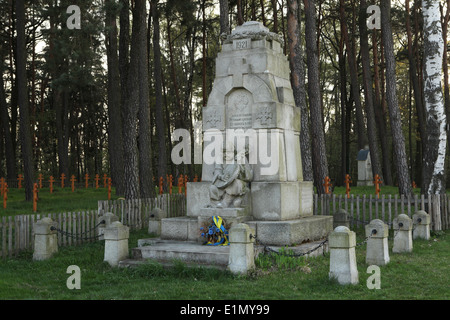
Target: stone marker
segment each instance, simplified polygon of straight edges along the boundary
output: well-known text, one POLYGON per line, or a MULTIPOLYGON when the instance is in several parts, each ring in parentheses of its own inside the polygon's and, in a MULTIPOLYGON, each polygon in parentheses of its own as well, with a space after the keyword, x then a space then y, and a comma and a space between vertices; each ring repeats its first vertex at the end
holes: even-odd
POLYGON ((105 248, 104 261, 108 262, 112 266, 117 266, 120 261, 127 259, 129 254, 128 250, 129 228, 118 221, 115 221, 108 227, 104 229, 105 248))
POLYGON ((333 228, 335 228, 339 226, 344 226, 348 228, 350 228, 350 217, 348 212, 344 209, 339 209, 338 212, 334 213, 333 218, 333 228))
POLYGON ((358 277, 358 272, 356 262, 355 245, 356 247, 356 237, 355 232, 344 226, 339 226, 330 234, 329 239, 330 261, 330 267, 329 278, 336 278, 339 283, 344 285, 347 284, 356 284, 359 282, 358 277))
POLYGON ((416 212, 413 216, 413 222, 415 226, 415 228, 413 231, 413 239, 422 239, 429 240, 430 238, 430 228, 431 218, 429 214, 422 210, 416 212))
POLYGON ((386 265, 390 260, 389 254, 388 243, 389 230, 388 225, 381 220, 375 219, 365 226, 366 237, 371 237, 367 240, 366 263, 370 265, 386 265))
POLYGON ((153 209, 150 216, 148 228, 148 232, 149 234, 153 234, 158 236, 161 235, 161 219, 166 218, 167 218, 167 212, 159 208, 154 208, 156 209, 153 209))
POLYGON ((49 259, 54 253, 58 252, 57 235, 56 226, 58 225, 49 218, 43 218, 34 224, 34 247, 33 260, 39 261, 49 259))
POLYGON ((371 160, 370 151, 368 146, 364 147, 366 148, 360 150, 358 153, 357 157, 358 167, 358 177, 357 186, 373 186, 373 181, 374 177, 373 176, 371 160))
POLYGON ((412 229, 413 221, 405 214, 401 214, 396 218, 395 218, 393 222, 394 236, 394 243, 392 251, 396 253, 412 252, 413 247, 412 238, 412 229))
POLYGON ((246 274, 249 270, 255 267, 254 260, 254 240, 250 236, 252 233, 254 236, 254 231, 246 224, 240 223, 231 228, 229 232, 230 250, 229 257, 229 261, 228 268, 231 272, 236 273, 246 274))
POLYGON ((99 240, 104 240, 103 233, 104 235, 104 230, 111 225, 112 222, 119 221, 119 219, 115 214, 108 212, 106 213, 105 213, 101 216, 99 216, 99 220, 98 220, 100 223, 98 229, 99 240))

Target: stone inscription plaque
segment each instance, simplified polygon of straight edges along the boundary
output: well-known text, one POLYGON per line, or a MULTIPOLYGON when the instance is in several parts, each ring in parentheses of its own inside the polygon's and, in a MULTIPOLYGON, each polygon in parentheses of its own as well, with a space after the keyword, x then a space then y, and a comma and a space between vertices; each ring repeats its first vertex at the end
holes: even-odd
POLYGON ((250 92, 244 89, 240 89, 232 92, 228 98, 227 115, 227 123, 226 125, 228 129, 245 129, 252 128, 252 107, 253 101, 252 96, 250 92))

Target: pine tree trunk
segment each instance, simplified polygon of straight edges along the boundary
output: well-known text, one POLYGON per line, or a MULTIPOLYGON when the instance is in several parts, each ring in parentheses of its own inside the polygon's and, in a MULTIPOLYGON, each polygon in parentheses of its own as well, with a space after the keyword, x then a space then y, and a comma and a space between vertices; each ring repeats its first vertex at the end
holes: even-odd
POLYGON ((4 76, 0 75, 0 114, 5 143, 5 149, 7 177, 9 179, 16 179, 17 175, 16 170, 16 159, 15 152, 11 135, 10 126, 10 118, 8 113, 7 106, 6 97, 4 89, 3 77, 4 76))
POLYGON ((220 6, 220 35, 228 34, 230 30, 229 29, 229 4, 228 0, 219 0, 220 6))
POLYGON ((128 67, 127 89, 124 108, 123 109, 123 123, 124 129, 123 133, 124 147, 124 175, 125 187, 124 194, 126 199, 134 199, 139 198, 140 194, 139 181, 139 165, 138 167, 139 157, 137 143, 137 126, 138 128, 137 116, 139 108, 139 76, 140 36, 139 34, 141 30, 140 24, 142 20, 139 16, 145 12, 145 0, 136 0, 133 12, 133 18, 132 33, 129 68, 128 67))
POLYGON ((305 29, 306 47, 308 71, 308 94, 310 107, 311 129, 312 155, 315 185, 319 194, 323 194, 325 190, 323 184, 324 179, 328 176, 328 164, 325 146, 324 128, 323 127, 321 102, 320 98, 321 96, 319 78, 319 64, 317 46, 316 39, 317 41, 316 31, 315 4, 314 0, 303 0, 305 12, 305 29))
POLYGON ((423 69, 424 83, 424 98, 427 117, 427 139, 426 150, 424 160, 424 167, 425 191, 429 194, 436 194, 445 193, 445 174, 444 176, 446 145, 447 138, 446 129, 446 117, 444 107, 444 102, 441 83, 442 73, 443 50, 444 42, 442 36, 442 29, 440 21, 440 17, 439 2, 435 0, 422 0, 422 9, 424 21, 424 65, 423 69))
POLYGON ((147 53, 148 46, 146 13, 145 4, 144 5, 143 12, 139 16, 140 20, 139 45, 139 115, 139 132, 138 136, 139 150, 139 167, 140 193, 142 199, 150 198, 154 195, 152 165, 151 138, 150 112, 149 89, 149 63, 147 53))
MULTIPOLYGON (((167 173, 166 147, 165 136, 165 125, 163 113, 162 88, 162 75, 161 62, 160 39, 160 34, 159 15, 157 7, 158 0, 151 0, 152 10, 151 8, 154 28, 153 44, 154 54, 154 72, 155 94, 155 114, 156 130, 158 145, 158 155, 157 180, 161 177, 165 178, 167 173)), ((178 96, 177 98, 177 103, 181 109, 181 102, 178 96)), ((173 64, 173 58, 172 60, 172 66, 173 64)), ((182 119, 180 123, 183 123, 182 119)))
POLYGON ((33 154, 30 127, 28 95, 26 61, 27 63, 26 48, 25 19, 25 7, 24 0, 18 0, 15 2, 16 6, 16 18, 17 38, 16 42, 17 46, 16 59, 17 69, 16 67, 17 75, 18 102, 20 113, 20 123, 21 149, 22 154, 24 178, 25 192, 25 197, 26 201, 32 201, 33 185, 34 181, 33 154))
POLYGON ((390 0, 381 0, 381 24, 383 28, 382 39, 384 47, 386 68, 386 99, 389 111, 390 121, 393 139, 393 145, 395 157, 395 162, 397 170, 397 176, 399 188, 399 192, 401 195, 410 196, 412 193, 412 187, 407 162, 405 146, 405 139, 402 130, 401 120, 396 91, 396 73, 395 75, 396 63, 394 54, 393 39, 391 25, 390 11, 391 5, 390 0))
POLYGON ((379 152, 377 140, 377 131, 375 121, 373 94, 373 82, 370 67, 370 59, 368 37, 368 30, 365 18, 367 14, 367 4, 366 0, 360 0, 359 28, 360 32, 360 43, 362 62, 363 81, 364 87, 365 107, 367 122, 367 134, 369 142, 370 155, 372 163, 372 167, 373 177, 377 174, 384 180, 382 169, 380 162, 379 152))
POLYGON ((288 36, 289 57, 291 73, 291 82, 296 106, 300 108, 301 121, 300 138, 301 154, 302 158, 303 180, 306 181, 313 181, 313 174, 311 154, 311 141, 310 141, 308 109, 306 103, 305 78, 305 68, 303 58, 303 52, 301 42, 299 16, 300 18, 300 8, 298 0, 288 0, 287 22, 288 36))
POLYGON ((121 102, 121 91, 119 66, 116 17, 117 15, 113 6, 114 0, 107 0, 105 5, 106 7, 106 43, 108 71, 108 84, 107 88, 108 102, 108 115, 109 119, 108 130, 108 148, 110 163, 111 178, 116 190, 116 195, 123 195, 123 172, 124 168, 123 157, 123 148, 121 102))
POLYGON ((358 73, 356 65, 356 58, 352 43, 350 43, 347 25, 346 26, 345 7, 344 0, 340 0, 340 18, 341 32, 344 39, 347 50, 347 56, 350 75, 351 85, 351 89, 353 100, 355 104, 356 118, 357 137, 358 145, 358 149, 363 149, 367 142, 364 120, 362 109, 358 79, 358 73))

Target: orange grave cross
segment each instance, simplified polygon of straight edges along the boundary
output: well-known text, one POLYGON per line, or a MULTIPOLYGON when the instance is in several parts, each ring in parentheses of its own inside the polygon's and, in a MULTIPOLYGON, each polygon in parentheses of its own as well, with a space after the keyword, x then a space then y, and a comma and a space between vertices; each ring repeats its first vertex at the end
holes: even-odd
POLYGON ((63 172, 61 175, 61 188, 64 189, 64 181, 66 178, 65 174, 63 172))
POLYGON ((74 192, 75 186, 74 184, 76 180, 74 175, 72 175, 70 180, 71 182, 71 186, 72 192, 74 192))
POLYGON ((38 193, 38 187, 37 183, 34 183, 33 188, 33 212, 36 212, 37 210, 38 193))
POLYGON ((377 174, 376 173, 374 182, 375 186, 375 192, 377 196, 378 200, 379 199, 379 195, 381 190, 380 187, 380 185, 382 182, 379 175, 377 174))
POLYGON ((325 188, 325 194, 330 194, 330 190, 328 189, 333 185, 330 182, 331 180, 327 175, 324 180, 325 183, 323 185, 325 188))
POLYGON ((7 198, 8 188, 8 184, 6 183, 4 183, 3 188, 3 207, 5 210, 7 206, 7 202, 8 196, 7 198))
POLYGON ((179 179, 178 180, 178 193, 181 194, 182 192, 182 190, 181 192, 184 181, 183 175, 180 175, 179 179))
POLYGON ((18 177, 18 189, 21 189, 22 187, 22 183, 23 179, 24 179, 22 174, 19 174, 18 177))
POLYGON ((195 175, 194 178, 193 182, 198 182, 198 175, 195 175))
POLYGON ((1 194, 3 197, 5 183, 5 179, 3 177, 1 178, 0 179, 0 188, 1 194))
POLYGON ((43 175, 41 174, 40 173, 38 177, 39 183, 39 189, 42 189, 42 185, 43 175))
POLYGON ((50 185, 49 187, 51 195, 53 192, 53 184, 55 181, 53 176, 50 176, 49 181, 50 185))
POLYGON ((346 174, 345 182, 346 184, 346 190, 347 198, 350 198, 350 183, 353 182, 349 179, 351 179, 349 174, 346 174))
POLYGON ((111 178, 108 178, 108 200, 111 200, 111 178))
POLYGON ((108 180, 106 173, 103 175, 104 188, 108 187, 107 186, 107 178, 108 180))
POLYGON ((95 184, 97 190, 99 186, 98 184, 100 179, 99 174, 96 174, 95 179, 95 184))
POLYGON ((87 172, 85 175, 85 187, 87 190, 88 186, 89 176, 87 172))
POLYGON ((159 180, 159 194, 162 195, 163 193, 163 177, 160 177, 159 180))
POLYGON ((184 177, 184 187, 185 197, 187 192, 187 187, 188 177, 186 174, 184 177))
POLYGON ((169 192, 170 196, 172 194, 173 180, 173 176, 171 175, 169 175, 169 180, 168 178, 169 186, 169 192))

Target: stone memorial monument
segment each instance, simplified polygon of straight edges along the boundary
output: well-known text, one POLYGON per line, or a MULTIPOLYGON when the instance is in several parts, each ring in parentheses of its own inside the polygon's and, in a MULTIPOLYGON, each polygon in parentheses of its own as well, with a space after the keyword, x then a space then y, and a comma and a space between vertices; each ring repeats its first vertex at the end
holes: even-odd
POLYGON ((300 110, 295 104, 290 81, 289 59, 283 54, 281 37, 271 32, 259 22, 246 22, 230 33, 223 42, 222 51, 217 55, 215 79, 207 104, 203 109, 203 158, 201 182, 187 182, 187 217, 161 219, 161 240, 203 241, 198 230, 215 216, 220 216, 229 228, 240 223, 245 223, 254 231, 259 242, 267 245, 286 246, 324 239, 333 229, 333 216, 313 216, 313 181, 303 181, 299 136, 300 132, 300 110))

